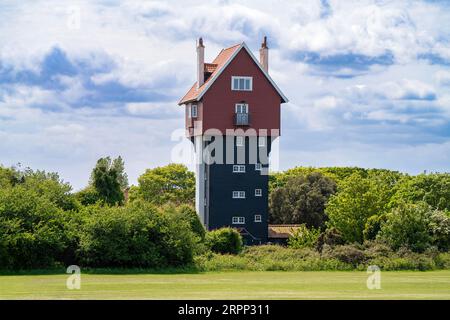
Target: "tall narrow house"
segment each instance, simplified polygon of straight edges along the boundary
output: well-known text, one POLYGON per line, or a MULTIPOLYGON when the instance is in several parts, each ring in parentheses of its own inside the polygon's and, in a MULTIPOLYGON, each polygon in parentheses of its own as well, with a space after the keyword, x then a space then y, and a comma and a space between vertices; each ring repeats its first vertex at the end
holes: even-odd
POLYGON ((197 43, 197 80, 178 104, 185 107, 186 114, 185 123, 187 136, 194 145, 196 160, 196 209, 206 228, 210 230, 226 226, 238 228, 247 244, 257 244, 266 242, 268 234, 268 158, 271 151, 272 142, 280 135, 280 105, 288 101, 269 75, 268 47, 265 36, 260 49, 260 60, 256 59, 245 43, 238 44, 222 50, 210 64, 204 61, 205 46, 201 37, 197 43))

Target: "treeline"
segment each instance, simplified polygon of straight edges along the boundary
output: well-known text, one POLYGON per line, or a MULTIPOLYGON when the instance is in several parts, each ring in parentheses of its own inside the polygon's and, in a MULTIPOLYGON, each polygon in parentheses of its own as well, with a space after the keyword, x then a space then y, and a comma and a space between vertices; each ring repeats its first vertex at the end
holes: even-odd
POLYGON ((354 168, 311 168, 300 167, 270 176, 270 222, 275 223, 301 224, 302 226, 290 241, 292 247, 310 247, 315 246, 320 250, 323 243, 362 244, 367 241, 377 241, 389 245, 393 250, 407 249, 417 252, 423 252, 429 248, 447 252, 450 248, 450 173, 419 174, 414 176, 394 171, 386 170, 354 168))
MULTIPOLYGON (((237 231, 227 228, 210 232, 205 231, 194 210, 195 176, 184 165, 174 164, 147 170, 139 177, 137 186, 129 186, 122 158, 112 159, 108 157, 98 160, 85 189, 76 192, 56 174, 26 169, 0 167, 0 269, 44 268, 72 264, 93 267, 127 267, 160 268, 197 265, 201 268, 214 270, 216 261, 229 261, 222 254, 238 254, 235 261, 252 265, 252 257, 247 250, 240 254, 242 247, 242 239, 237 231)), ((447 266, 448 254, 439 254, 450 250, 450 173, 421 174, 413 176, 393 171, 356 168, 297 168, 270 175, 269 215, 271 223, 296 224, 301 225, 289 240, 289 249, 277 248, 278 255, 262 257, 268 271, 278 263, 279 254, 289 253, 292 267, 280 266, 289 270, 330 268, 334 258, 345 264, 345 269, 357 265, 350 261, 361 263, 383 258, 385 268, 404 268, 420 260, 416 255, 421 255, 433 262, 426 265, 447 266), (312 263, 294 261, 302 252, 309 252, 304 259, 314 259, 312 263), (405 254, 411 263, 392 263, 405 260, 405 254)), ((273 252, 262 248, 262 252, 273 252)))
POLYGON ((236 253, 241 250, 242 240, 236 231, 227 228, 208 233, 204 229, 192 205, 195 182, 193 173, 188 171, 185 166, 173 164, 165 167, 148 170, 140 177, 138 186, 134 186, 129 190, 123 162, 120 157, 113 160, 109 158, 100 159, 92 172, 88 187, 78 192, 73 192, 70 185, 62 181, 56 173, 0 167, 0 269, 11 269, 43 268, 74 264, 86 267, 126 267, 159 268, 183 266, 192 264, 194 256, 210 251, 229 253, 236 253))

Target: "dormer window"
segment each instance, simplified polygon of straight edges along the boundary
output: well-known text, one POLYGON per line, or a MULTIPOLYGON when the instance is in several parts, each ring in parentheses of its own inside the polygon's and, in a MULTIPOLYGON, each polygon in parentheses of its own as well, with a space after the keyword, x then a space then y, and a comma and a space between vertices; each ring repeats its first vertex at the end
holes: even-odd
POLYGON ((252 77, 238 76, 232 76, 232 80, 231 84, 232 90, 237 91, 252 91, 252 77))

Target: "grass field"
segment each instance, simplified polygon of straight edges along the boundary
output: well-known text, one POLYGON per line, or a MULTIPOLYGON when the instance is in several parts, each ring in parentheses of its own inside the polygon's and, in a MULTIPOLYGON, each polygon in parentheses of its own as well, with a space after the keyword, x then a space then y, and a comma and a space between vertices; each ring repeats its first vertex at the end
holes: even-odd
POLYGON ((370 290, 365 286, 368 275, 364 272, 324 272, 234 272, 190 274, 81 274, 81 290, 70 290, 66 288, 67 274, 49 275, 34 275, 0 276, 0 299, 450 299, 450 271, 408 272, 381 272, 381 290, 370 290))

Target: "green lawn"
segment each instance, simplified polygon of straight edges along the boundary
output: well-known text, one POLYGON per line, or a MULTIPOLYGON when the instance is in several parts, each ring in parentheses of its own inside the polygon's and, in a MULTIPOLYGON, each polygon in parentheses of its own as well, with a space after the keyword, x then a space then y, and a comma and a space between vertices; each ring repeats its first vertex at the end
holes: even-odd
POLYGON ((381 290, 369 290, 366 286, 367 273, 363 272, 234 272, 191 274, 82 274, 81 290, 67 290, 66 285, 67 275, 36 275, 0 276, 0 299, 450 299, 450 270, 445 271, 411 272, 381 272, 381 290))

